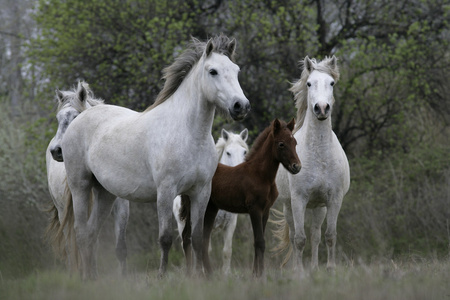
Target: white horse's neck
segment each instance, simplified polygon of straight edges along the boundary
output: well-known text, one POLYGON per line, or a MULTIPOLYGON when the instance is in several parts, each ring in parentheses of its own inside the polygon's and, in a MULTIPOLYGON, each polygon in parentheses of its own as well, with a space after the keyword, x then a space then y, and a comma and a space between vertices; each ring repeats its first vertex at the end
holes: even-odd
POLYGON ((325 120, 320 120, 316 117, 312 111, 312 109, 308 108, 303 125, 301 129, 301 133, 304 137, 304 141, 308 144, 304 145, 307 147, 325 147, 329 149, 329 145, 332 143, 333 139, 332 125, 331 121, 331 117, 329 117, 325 120))
MULTIPOLYGON (((189 132, 199 138, 202 138, 206 136, 210 137, 214 116, 215 106, 202 95, 199 82, 201 82, 201 74, 199 71, 199 65, 197 64, 187 77, 183 81, 179 87, 172 96, 163 103, 159 105, 161 109, 165 110, 168 114, 168 118, 172 120, 176 119, 177 127, 185 125, 189 132)), ((159 108, 156 106, 155 110, 159 108)), ((182 130, 180 127, 178 130, 182 130)))

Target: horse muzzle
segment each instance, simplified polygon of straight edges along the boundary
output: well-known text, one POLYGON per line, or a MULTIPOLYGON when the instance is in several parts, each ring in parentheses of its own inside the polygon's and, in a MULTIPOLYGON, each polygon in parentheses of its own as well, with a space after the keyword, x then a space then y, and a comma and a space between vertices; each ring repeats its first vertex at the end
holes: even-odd
POLYGON ((314 106, 313 111, 316 116, 318 120, 322 121, 327 119, 330 114, 331 108, 331 106, 327 103, 316 103, 314 106))
POLYGON ((233 105, 229 110, 230 116, 234 119, 232 120, 238 121, 243 120, 251 109, 251 107, 250 103, 247 99, 243 100, 240 99, 235 101, 233 105))
POLYGON ((301 164, 293 163, 294 164, 290 164, 288 168, 287 168, 289 172, 295 175, 296 174, 300 172, 301 168, 301 164))

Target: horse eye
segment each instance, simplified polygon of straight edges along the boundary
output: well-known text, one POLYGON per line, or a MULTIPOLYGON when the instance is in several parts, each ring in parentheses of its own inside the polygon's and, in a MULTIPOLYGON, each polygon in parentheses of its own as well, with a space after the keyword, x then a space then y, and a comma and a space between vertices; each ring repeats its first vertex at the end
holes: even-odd
POLYGON ((285 146, 283 142, 280 142, 278 145, 278 147, 281 149, 285 147, 283 146, 285 146))
POLYGON ((311 87, 311 83, 309 82, 307 82, 307 86, 310 87, 311 87))
POLYGON ((332 86, 334 86, 335 82, 333 81, 329 84, 332 86))
POLYGON ((218 72, 214 69, 212 69, 208 72, 213 76, 214 76, 218 74, 218 72))
POLYGON ((244 151, 244 155, 248 154, 247 153, 247 151, 244 151))
POLYGON ((231 156, 230 152, 226 152, 227 156, 231 156))

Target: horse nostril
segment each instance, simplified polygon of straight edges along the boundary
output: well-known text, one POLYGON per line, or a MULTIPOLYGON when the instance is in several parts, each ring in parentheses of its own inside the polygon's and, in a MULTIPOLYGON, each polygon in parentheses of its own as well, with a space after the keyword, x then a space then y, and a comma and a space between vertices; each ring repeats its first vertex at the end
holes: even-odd
POLYGON ((317 104, 315 104, 314 107, 314 113, 318 115, 321 113, 321 110, 319 105, 317 104))
POLYGON ((240 103, 241 102, 235 102, 234 106, 233 107, 234 111, 239 112, 241 110, 242 106, 240 103))
POLYGON ((330 106, 328 103, 325 108, 325 114, 329 114, 327 113, 329 112, 331 107, 330 106))

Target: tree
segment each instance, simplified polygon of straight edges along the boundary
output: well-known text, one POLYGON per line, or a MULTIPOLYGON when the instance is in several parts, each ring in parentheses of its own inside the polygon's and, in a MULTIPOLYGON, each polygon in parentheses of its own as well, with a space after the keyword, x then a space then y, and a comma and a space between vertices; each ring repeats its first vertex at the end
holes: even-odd
POLYGON ((24 45, 31 36, 35 27, 34 21, 30 16, 29 12, 33 2, 26 0, 15 1, 11 0, 5 0, 0 3, 0 45, 3 45, 0 49, 0 96, 9 97, 13 115, 18 116, 20 107, 24 101, 24 91, 29 89, 26 85, 24 75, 29 76, 29 70, 24 67, 26 60, 24 53, 24 45))
POLYGON ((112 1, 69 1, 40 1, 36 18, 41 30, 37 38, 32 41, 30 54, 35 63, 43 67, 44 75, 50 79, 54 88, 71 86, 78 80, 82 79, 91 84, 93 90, 109 103, 123 105, 136 109, 143 109, 152 103, 161 87, 161 70, 172 61, 185 42, 189 41, 191 34, 195 36, 196 30, 193 20, 195 13, 184 1, 112 1))

